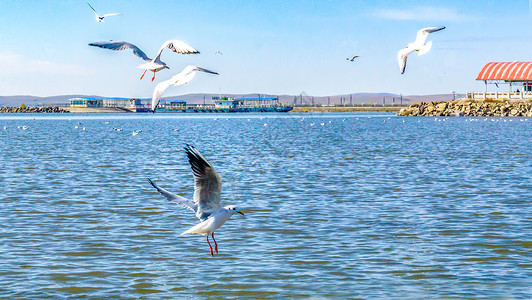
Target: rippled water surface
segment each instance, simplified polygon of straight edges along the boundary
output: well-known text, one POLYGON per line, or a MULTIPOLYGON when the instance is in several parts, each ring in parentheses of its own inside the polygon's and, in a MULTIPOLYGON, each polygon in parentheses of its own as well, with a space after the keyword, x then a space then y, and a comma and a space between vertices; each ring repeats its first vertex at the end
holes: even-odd
POLYGON ((190 115, 176 114, 94 115, 0 114, 0 297, 68 298, 77 296, 135 298, 269 298, 302 297, 327 298, 437 298, 447 297, 532 298, 532 141, 532 119, 404 118, 386 114, 290 114, 190 115), (147 176, 157 181, 162 187, 191 198, 194 182, 182 147, 187 143, 195 145, 223 176, 222 204, 235 204, 246 212, 245 218, 237 214, 216 232, 220 253, 212 259, 204 236, 179 236, 198 221, 191 212, 170 204, 147 183, 147 176), (143 130, 135 137, 132 130, 143 130))

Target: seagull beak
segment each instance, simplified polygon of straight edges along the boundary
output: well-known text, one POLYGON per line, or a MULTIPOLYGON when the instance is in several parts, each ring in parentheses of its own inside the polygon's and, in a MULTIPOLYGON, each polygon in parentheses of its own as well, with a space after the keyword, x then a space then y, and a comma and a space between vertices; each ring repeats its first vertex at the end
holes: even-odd
POLYGON ((165 66, 166 69, 171 69, 167 66, 165 66))
POLYGON ((244 213, 240 212, 242 211, 237 211, 237 213, 243 215, 244 217, 244 213))

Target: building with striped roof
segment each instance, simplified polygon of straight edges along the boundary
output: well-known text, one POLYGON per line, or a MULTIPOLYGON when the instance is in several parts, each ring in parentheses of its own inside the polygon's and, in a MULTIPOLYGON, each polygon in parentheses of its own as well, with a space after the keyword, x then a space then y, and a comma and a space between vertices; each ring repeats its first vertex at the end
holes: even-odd
POLYGON ((513 99, 528 99, 532 98, 532 62, 490 62, 483 67, 475 80, 483 80, 485 84, 485 89, 484 93, 472 93, 468 94, 468 98, 476 98, 513 99), (508 84, 507 92, 500 92, 498 86, 508 84), (496 91, 488 93, 488 85, 493 84, 496 88, 496 91))

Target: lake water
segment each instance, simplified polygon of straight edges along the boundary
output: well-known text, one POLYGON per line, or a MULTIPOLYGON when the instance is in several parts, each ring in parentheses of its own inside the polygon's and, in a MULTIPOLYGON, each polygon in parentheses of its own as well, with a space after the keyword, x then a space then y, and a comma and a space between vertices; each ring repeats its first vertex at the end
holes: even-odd
POLYGON ((407 118, 384 114, 86 114, 4 114, 0 118, 0 298, 68 298, 77 296, 135 298, 308 298, 532 298, 532 118, 407 118), (186 143, 195 144, 222 176, 222 204, 236 204, 247 216, 236 215, 216 232, 220 254, 211 258, 205 237, 197 235, 181 237, 181 233, 198 222, 193 213, 166 202, 147 182, 148 176, 170 191, 192 198, 193 179, 183 148, 186 143), (138 136, 132 136, 132 130, 143 130, 138 136))

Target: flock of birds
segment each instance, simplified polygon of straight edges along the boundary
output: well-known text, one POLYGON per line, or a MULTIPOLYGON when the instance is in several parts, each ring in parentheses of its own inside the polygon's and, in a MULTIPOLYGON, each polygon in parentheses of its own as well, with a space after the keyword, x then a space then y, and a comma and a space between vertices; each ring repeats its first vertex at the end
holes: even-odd
MULTIPOLYGON (((235 213, 244 214, 233 205, 222 207, 220 203, 221 187, 221 179, 217 172, 199 151, 192 146, 186 145, 185 151, 192 169, 195 183, 193 201, 172 193, 158 186, 155 182, 148 178, 149 183, 162 195, 169 201, 194 212, 196 216, 201 222, 181 234, 200 234, 205 235, 210 248, 210 255, 218 254, 218 246, 214 236, 214 231, 223 225, 235 213), (215 243, 214 252, 209 239, 209 234, 215 243)), ((142 80, 148 70, 153 72, 152 83, 155 79, 155 73, 170 68, 161 59, 162 51, 167 48, 176 53, 186 55, 199 54, 200 52, 183 41, 177 40, 170 40, 163 43, 159 50, 153 58, 148 57, 140 48, 127 41, 109 41, 93 42, 88 45, 115 51, 130 50, 145 62, 137 67, 144 70, 140 78, 142 80)), ((188 83, 192 80, 197 72, 204 72, 210 74, 218 75, 218 73, 201 67, 189 65, 181 72, 164 81, 157 84, 153 92, 151 106, 151 111, 155 112, 165 90, 172 85, 176 86, 188 83)), ((432 48, 432 41, 426 42, 428 35, 441 30, 446 27, 429 27, 419 30, 415 41, 398 52, 398 62, 401 74, 405 73, 407 57, 411 52, 418 51, 419 56, 425 54, 432 48)), ((121 15, 120 13, 108 13, 100 16, 91 5, 87 3, 95 14, 97 22, 102 23, 106 17, 121 15)), ((360 56, 356 55, 346 60, 354 61, 360 56)), ((133 131, 132 136, 138 135, 141 131, 133 131)), ((214 53, 223 55, 220 50, 214 53)), ((114 127, 113 130, 120 131, 122 130, 114 127)), ((323 121, 320 126, 326 125, 323 121)), ((313 122, 310 126, 314 126, 313 122)))
MULTIPOLYGON (((153 59, 147 56, 140 48, 133 44, 123 41, 110 41, 106 41, 89 43, 89 46, 93 46, 116 51, 131 49, 132 53, 146 62, 137 67, 145 70, 140 78, 142 80, 148 70, 154 72, 151 81, 154 81, 156 72, 166 69, 171 69, 160 58, 163 50, 167 48, 179 54, 199 54, 200 52, 183 41, 175 40, 166 41, 160 48, 156 55, 153 59)), ((427 27, 422 29, 417 32, 416 40, 412 43, 410 43, 404 48, 398 51, 398 63, 401 74, 404 74, 408 55, 416 51, 421 55, 428 53, 432 47, 432 41, 426 42, 429 34, 445 29, 442 25, 441 27, 427 27)), ((218 73, 196 66, 187 66, 183 71, 175 75, 168 80, 158 83, 153 91, 151 107, 151 112, 155 111, 165 90, 171 85, 176 86, 188 83, 193 79, 197 71, 218 75, 218 73)), ((91 5, 87 3, 94 13, 98 22, 103 22, 106 17, 121 15, 121 13, 111 13, 100 16, 91 5)), ((361 56, 356 55, 346 60, 353 62, 361 56)), ((223 55, 222 51, 216 51, 215 54, 223 55)))
MULTIPOLYGON (((144 69, 144 73, 140 77, 141 81, 148 70, 153 72, 152 82, 154 81, 156 72, 166 69, 170 69, 165 62, 161 61, 161 55, 164 49, 168 48, 174 52, 185 55, 194 54, 200 54, 200 52, 185 42, 178 40, 169 40, 163 43, 159 50, 153 59, 149 57, 138 47, 131 43, 123 41, 114 41, 106 41, 89 43, 89 46, 93 46, 116 51, 131 49, 134 55, 142 59, 145 63, 138 66, 139 69, 144 69)), ((218 75, 218 73, 196 66, 189 65, 183 69, 183 71, 175 75, 168 80, 158 83, 153 92, 151 106, 151 111, 154 113, 165 90, 171 85, 176 86, 186 84, 192 80, 197 72, 203 72, 218 75)), ((107 14, 99 16, 91 5, 87 3, 94 12, 98 22, 102 22, 105 17, 120 15, 120 13, 107 14)), ((214 53, 222 55, 221 50, 214 53)))

